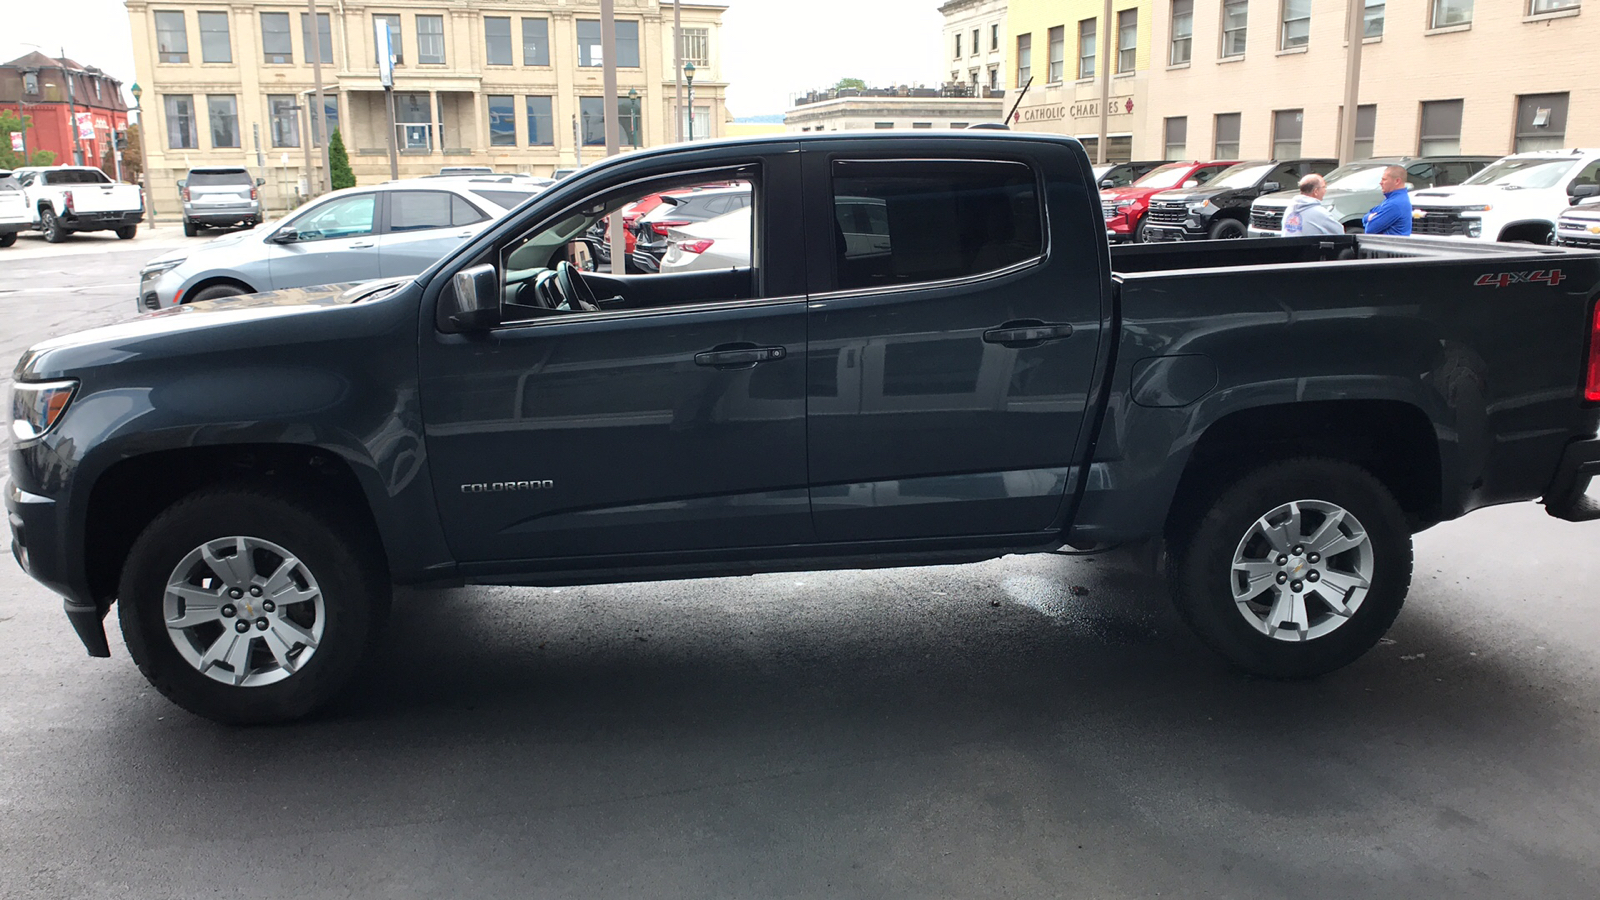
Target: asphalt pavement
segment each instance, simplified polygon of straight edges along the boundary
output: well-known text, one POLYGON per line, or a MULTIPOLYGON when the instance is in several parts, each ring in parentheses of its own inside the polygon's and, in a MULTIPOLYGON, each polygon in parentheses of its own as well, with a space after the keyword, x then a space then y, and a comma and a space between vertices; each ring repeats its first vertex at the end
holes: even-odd
MULTIPOLYGON (((492 588, 402 592, 383 644, 347 696, 318 719, 283 728, 233 729, 190 716, 149 689, 125 654, 112 616, 113 659, 87 659, 52 594, 0 560, 0 898, 867 897, 1587 898, 1600 895, 1600 527, 1565 524, 1527 503, 1479 512, 1418 535, 1415 589, 1390 638, 1351 668, 1307 684, 1243 678, 1199 646, 1177 620, 1157 584, 1086 557, 1034 556, 952 567, 784 575, 566 589, 492 588)), ((160 239, 17 258, 0 249, 0 350, 6 362, 41 337, 133 316, 133 276, 160 239)))

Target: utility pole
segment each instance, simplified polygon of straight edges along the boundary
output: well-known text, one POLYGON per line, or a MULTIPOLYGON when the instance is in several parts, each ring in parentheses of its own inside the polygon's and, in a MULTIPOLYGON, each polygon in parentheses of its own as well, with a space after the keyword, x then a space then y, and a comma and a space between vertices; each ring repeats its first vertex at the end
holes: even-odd
POLYGON ((673 0, 673 24, 675 91, 674 141, 683 142, 684 103, 682 73, 683 61, 682 57, 681 12, 679 0, 673 0))
POLYGON ((575 158, 575 167, 580 168, 583 166, 582 150, 582 136, 580 131, 578 114, 572 117, 572 130, 574 142, 575 158))
POLYGON ((1338 155, 1341 166, 1352 162, 1355 154, 1355 137, 1358 124, 1358 103, 1361 59, 1364 37, 1364 0, 1348 0, 1347 59, 1343 112, 1341 116, 1338 155))
MULTIPOLYGON (((397 124, 393 88, 393 66, 394 60, 391 35, 386 21, 382 19, 374 19, 374 29, 378 58, 380 82, 384 88, 388 122, 388 146, 391 174, 391 180, 398 180, 397 124)), ((318 37, 319 51, 320 57, 320 37, 318 37)))
POLYGON ((1112 18, 1113 14, 1112 0, 1104 0, 1104 33, 1101 37, 1104 51, 1101 55, 1103 60, 1101 76, 1101 93, 1099 107, 1099 126, 1097 150, 1097 164, 1106 165, 1108 157, 1108 123, 1111 73, 1113 56, 1113 43, 1111 39, 1113 30, 1112 18))
POLYGON ((308 9, 310 16, 310 32, 316 48, 313 56, 311 48, 307 48, 307 55, 312 56, 315 97, 315 106, 311 121, 314 135, 320 139, 322 170, 312 189, 313 194, 326 190, 331 190, 331 171, 329 159, 329 144, 331 137, 327 132, 325 118, 325 103, 321 70, 320 23, 315 0, 307 0, 308 9))
MULTIPOLYGON (((308 199, 318 193, 317 186, 317 179, 312 166, 312 153, 309 129, 316 123, 308 104, 305 104, 307 125, 307 139, 301 142, 304 149, 304 162, 306 171, 305 194, 302 200, 308 199)), ((310 99, 301 93, 301 98, 310 99)), ((300 107, 296 106, 297 114, 300 107)))
POLYGON ((80 137, 75 105, 75 93, 72 75, 65 63, 66 59, 64 45, 61 50, 60 66, 66 84, 69 101, 69 118, 75 165, 84 166, 84 160, 80 137))
MULTIPOLYGON (((605 152, 607 157, 617 155, 620 141, 617 102, 616 43, 614 10, 615 0, 600 0, 601 14, 602 67, 605 152)), ((608 243, 612 275, 621 275, 626 273, 626 245, 623 219, 620 208, 609 216, 608 243)))

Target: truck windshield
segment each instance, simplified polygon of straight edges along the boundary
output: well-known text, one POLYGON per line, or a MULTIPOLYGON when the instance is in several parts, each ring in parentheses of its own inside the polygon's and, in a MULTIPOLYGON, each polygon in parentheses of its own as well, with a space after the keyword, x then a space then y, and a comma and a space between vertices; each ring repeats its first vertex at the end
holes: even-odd
POLYGON ((1133 187, 1157 190, 1175 187, 1181 184, 1193 167, 1186 163, 1175 163, 1162 166, 1153 170, 1133 183, 1133 187))
POLYGON ((1273 163, 1242 163, 1224 171, 1206 185, 1212 188, 1233 189, 1251 187, 1257 183, 1274 167, 1273 163))
POLYGON ((1509 188, 1543 189, 1553 187, 1583 160, 1572 158, 1508 158, 1496 162, 1464 181, 1462 185, 1497 185, 1509 188))
POLYGON ((1380 181, 1387 166, 1383 164, 1354 164, 1337 169, 1326 177, 1326 183, 1329 190, 1370 191, 1379 189, 1380 181))
POLYGON ((96 169, 70 169, 66 170, 49 172, 46 177, 46 184, 53 185, 86 184, 97 184, 110 183, 110 179, 102 172, 96 169))

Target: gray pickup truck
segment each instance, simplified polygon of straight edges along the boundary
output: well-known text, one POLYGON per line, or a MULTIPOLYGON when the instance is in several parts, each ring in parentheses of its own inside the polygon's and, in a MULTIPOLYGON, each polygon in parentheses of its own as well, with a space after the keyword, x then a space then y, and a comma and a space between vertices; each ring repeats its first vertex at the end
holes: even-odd
POLYGON ((189 710, 225 722, 280 722, 307 714, 336 694, 380 632, 394 583, 556 585, 959 562, 1067 548, 1141 553, 1166 571, 1178 610, 1208 644, 1244 671, 1285 679, 1320 675, 1356 660, 1389 629, 1409 589, 1414 532, 1492 504, 1540 500, 1552 515, 1577 522, 1600 517, 1584 490, 1600 466, 1600 252, 1357 235, 1108 248, 1089 162, 1078 142, 1044 135, 988 133, 788 136, 647 150, 590 166, 516 210, 416 277, 198 302, 31 347, 16 366, 9 515, 17 561, 57 594, 91 656, 109 655, 103 619, 114 604, 130 654, 156 689, 189 710), (642 197, 731 181, 753 185, 749 264, 672 275, 583 272, 571 261, 595 221, 642 197))

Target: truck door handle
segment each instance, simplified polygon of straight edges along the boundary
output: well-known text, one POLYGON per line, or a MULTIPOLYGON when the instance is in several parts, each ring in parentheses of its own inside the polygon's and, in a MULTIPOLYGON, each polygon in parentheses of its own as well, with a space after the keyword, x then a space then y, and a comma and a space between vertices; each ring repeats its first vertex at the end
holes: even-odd
POLYGON ((1019 348, 1034 347, 1051 341, 1069 338, 1073 332, 1073 325, 1066 323, 1048 323, 1036 320, 1021 320, 1004 323, 999 327, 985 331, 983 335, 984 342, 1019 348))
POLYGON ((745 369, 752 368, 759 363, 784 359, 787 354, 786 348, 782 346, 759 346, 747 343, 720 345, 709 350, 695 354, 694 361, 696 365, 722 369, 745 369))
POLYGON ((371 241, 364 241, 350 244, 349 249, 363 249, 375 246, 375 242, 371 241))

